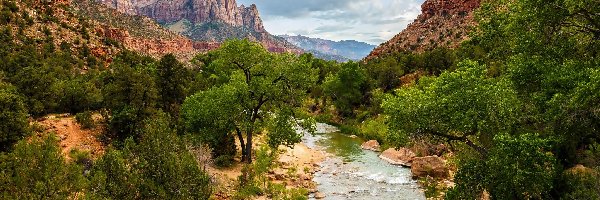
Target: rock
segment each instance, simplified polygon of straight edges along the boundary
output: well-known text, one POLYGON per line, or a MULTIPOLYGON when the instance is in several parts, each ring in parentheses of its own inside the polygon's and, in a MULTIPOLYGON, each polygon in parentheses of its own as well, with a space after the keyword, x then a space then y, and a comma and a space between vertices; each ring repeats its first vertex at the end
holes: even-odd
MULTIPOLYGON (((170 24, 176 28, 178 32, 190 32, 185 34, 195 41, 201 41, 224 42, 224 40, 241 35, 247 35, 248 39, 259 42, 267 49, 272 52, 290 52, 299 54, 303 51, 284 40, 268 33, 265 29, 257 7, 254 3, 247 7, 243 5, 238 6, 236 0, 130 0, 94 0, 123 13, 130 15, 136 15, 148 17, 161 24, 170 24), (194 29, 195 25, 203 25, 210 23, 218 23, 219 28, 198 29, 194 29), (243 33, 239 33, 241 29, 243 33)), ((193 44, 194 49, 213 49, 221 44, 207 43, 193 44)), ((160 48, 164 45, 169 46, 175 45, 169 41, 165 44, 154 45, 155 48, 160 48)), ((192 47, 191 43, 186 42, 184 47, 192 47)), ((137 48, 143 48, 141 43, 137 48)))
POLYGON ((313 178, 309 175, 305 174, 299 174, 300 181, 301 180, 310 180, 313 178))
POLYGON ((315 199, 324 199, 325 197, 326 196, 322 193, 320 192, 316 192, 318 193, 315 193, 315 199))
POLYGON ((285 179, 285 175, 281 174, 275 174, 274 178, 276 179, 274 180, 284 180, 285 179))
POLYGON ((417 157, 413 158, 411 168, 413 178, 423 177, 430 176, 436 178, 445 178, 449 176, 449 171, 445 164, 444 160, 437 156, 429 156, 425 157, 417 157))
POLYGON ((358 138, 358 136, 354 135, 352 135, 348 137, 352 138, 358 138))
POLYGON ((379 141, 373 140, 369 140, 371 141, 368 141, 362 144, 361 147, 363 149, 374 151, 381 151, 379 150, 380 146, 378 142, 379 141))
POLYGON ((391 148, 383 152, 379 157, 384 160, 394 165, 399 165, 407 167, 410 167, 414 157, 416 157, 416 154, 409 149, 405 148, 402 148, 398 150, 391 148))
POLYGON ((477 24, 473 16, 474 10, 480 7, 481 0, 425 0, 421 7, 421 14, 401 32, 390 40, 383 43, 372 51, 365 60, 370 60, 392 54, 401 51, 408 51, 423 52, 434 48, 440 46, 451 48, 458 47, 462 41, 468 39, 468 33, 471 27, 477 24), (452 36, 441 36, 449 32, 453 32, 452 36))

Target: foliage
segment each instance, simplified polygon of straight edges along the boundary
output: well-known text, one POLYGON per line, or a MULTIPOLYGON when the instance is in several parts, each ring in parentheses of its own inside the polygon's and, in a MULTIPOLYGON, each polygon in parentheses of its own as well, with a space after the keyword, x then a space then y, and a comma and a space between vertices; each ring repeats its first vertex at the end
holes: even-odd
POLYGON ((121 140, 133 136, 137 137, 144 126, 144 121, 156 112, 156 106, 158 95, 152 72, 152 59, 143 57, 131 52, 123 52, 115 60, 111 66, 113 72, 105 76, 103 92, 105 107, 111 111, 112 115, 109 122, 110 131, 121 140))
POLYGON ((174 117, 178 117, 179 115, 180 106, 186 98, 187 94, 188 86, 191 80, 191 73, 178 61, 174 55, 169 54, 162 57, 158 64, 156 71, 157 71, 157 76, 156 83, 158 91, 160 95, 160 100, 159 104, 164 111, 169 113, 174 117))
POLYGON ((76 114, 75 118, 78 123, 85 129, 95 128, 96 124, 95 125, 95 121, 93 118, 93 113, 89 111, 87 111, 80 113, 76 114))
MULTIPOLYGON (((291 116, 284 113, 300 105, 308 90, 313 86, 316 77, 314 71, 294 55, 269 53, 259 44, 243 40, 232 40, 223 44, 221 48, 210 53, 205 60, 210 63, 202 63, 205 67, 202 72, 205 77, 210 77, 214 85, 211 89, 199 92, 184 103, 182 115, 189 132, 202 134, 202 130, 207 131, 216 130, 218 134, 223 134, 227 135, 235 131, 242 147, 242 159, 251 163, 252 136, 269 127, 264 123, 273 117, 284 116, 291 116), (215 105, 224 105, 221 107, 211 107, 215 105), (214 98, 207 98, 202 96, 210 96, 214 98), (247 136, 243 140, 243 134, 247 136)), ((291 133, 290 137, 284 138, 295 138, 296 132, 278 130, 278 133, 291 133)))
POLYGON ((593 169, 582 167, 575 167, 571 169, 564 171, 560 180, 560 186, 564 187, 563 190, 564 192, 560 195, 561 199, 600 199, 600 168, 593 169))
POLYGON ((415 87, 398 90, 395 96, 390 96, 384 102, 382 107, 390 117, 390 125, 392 129, 418 136, 434 136, 450 141, 459 141, 467 143, 481 153, 485 153, 492 145, 491 141, 495 134, 502 132, 510 132, 519 115, 518 109, 520 103, 514 91, 505 80, 487 77, 483 66, 471 61, 466 61, 458 65, 459 69, 454 72, 446 72, 441 74, 439 78, 424 79, 415 87))
POLYGON ((0 155, 0 166, 2 170, 0 172, 0 193, 3 199, 67 199, 82 191, 86 186, 87 182, 83 175, 83 171, 81 167, 71 163, 67 163, 60 151, 57 139, 52 134, 42 139, 35 138, 30 141, 23 140, 16 144, 13 151, 11 153, 0 155))
POLYGON ((110 150, 102 159, 98 161, 92 173, 92 188, 90 196, 101 198, 114 197, 118 198, 139 199, 207 199, 211 194, 210 180, 206 173, 199 166, 194 156, 187 148, 183 140, 176 135, 174 130, 170 129, 169 118, 164 114, 158 114, 156 118, 147 122, 142 135, 138 144, 129 139, 125 143, 124 150, 110 150))
POLYGON ((27 115, 27 111, 22 97, 16 93, 16 89, 9 84, 5 83, 0 78, 0 121, 3 123, 0 123, 0 152, 11 149, 12 145, 21 139, 29 133, 29 125, 27 115))
POLYGON ((485 188, 494 199, 546 199, 550 197, 550 192, 553 187, 553 183, 557 175, 558 168, 555 156, 550 152, 550 141, 533 134, 526 134, 519 136, 510 136, 502 133, 494 138, 495 145, 483 162, 475 160, 463 162, 459 169, 455 178, 457 185, 447 196, 448 199, 473 199, 479 197, 485 188))
POLYGON ((369 98, 365 95, 369 89, 366 73, 357 63, 349 62, 342 64, 341 69, 338 73, 328 76, 323 84, 324 91, 333 101, 333 102, 341 116, 348 117, 354 116, 354 110, 369 98))

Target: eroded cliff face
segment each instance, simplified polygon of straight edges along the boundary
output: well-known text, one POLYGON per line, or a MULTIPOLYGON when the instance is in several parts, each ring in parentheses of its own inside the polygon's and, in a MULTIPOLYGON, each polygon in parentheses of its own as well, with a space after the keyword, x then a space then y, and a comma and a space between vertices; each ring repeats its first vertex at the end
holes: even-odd
POLYGON ((183 35, 197 42, 206 43, 195 46, 206 46, 215 47, 214 43, 219 43, 231 38, 246 38, 260 43, 271 51, 278 52, 286 52, 301 53, 302 50, 282 39, 269 34, 265 29, 257 7, 254 3, 248 7, 243 5, 237 6, 236 0, 95 0, 126 14, 146 16, 155 20, 173 31, 183 35))
POLYGON ((440 47, 456 48, 461 42, 468 39, 468 32, 470 28, 476 24, 472 12, 480 6, 480 0, 426 0, 421 7, 422 12, 414 22, 408 25, 408 27, 389 41, 382 44, 374 50, 367 56, 366 60, 382 57, 401 51, 408 51, 421 52, 440 47))
POLYGON ((253 4, 248 7, 242 5, 238 7, 236 0, 139 0, 97 0, 100 2, 123 13, 134 15, 143 15, 151 18, 162 24, 168 24, 177 22, 181 20, 186 20, 194 24, 199 24, 213 22, 217 22, 222 23, 236 27, 244 26, 258 32, 265 32, 257 7, 253 4))

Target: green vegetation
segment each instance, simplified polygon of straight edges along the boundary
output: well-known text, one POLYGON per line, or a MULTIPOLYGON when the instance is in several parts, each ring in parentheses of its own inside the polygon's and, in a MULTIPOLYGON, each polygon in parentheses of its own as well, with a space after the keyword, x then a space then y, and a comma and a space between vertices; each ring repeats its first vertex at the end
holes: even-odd
POLYGON ((307 123, 297 123, 293 109, 301 105, 306 93, 315 82, 316 74, 309 65, 297 57, 289 54, 275 54, 267 52, 261 45, 244 40, 233 40, 224 43, 220 49, 211 52, 198 58, 204 65, 202 76, 210 79, 211 85, 207 90, 201 91, 187 99, 183 106, 182 117, 185 122, 187 131, 205 138, 213 148, 224 148, 217 142, 225 138, 237 136, 242 148, 242 160, 249 163, 252 161, 253 136, 263 131, 268 131, 268 143, 273 147, 281 145, 293 145, 301 140, 297 132, 293 129, 293 125, 311 125, 307 123))
MULTIPOLYGON (((425 179, 428 195, 446 194, 445 199, 475 199, 487 192, 492 199, 597 199, 600 195, 600 69, 600 43, 599 8, 594 0, 518 0, 484 1, 477 15, 478 24, 470 40, 455 49, 439 48, 421 53, 401 52, 364 63, 337 63, 317 59, 310 55, 275 54, 248 40, 230 40, 218 49, 196 57, 188 69, 171 54, 158 60, 121 49, 116 56, 106 59, 93 56, 90 40, 97 37, 83 17, 79 26, 61 25, 64 29, 74 29, 78 35, 76 42, 57 40, 46 24, 58 24, 51 5, 41 4, 37 16, 30 16, 12 1, 0 2, 0 128, 0 195, 5 199, 67 199, 81 196, 92 199, 208 199, 212 192, 212 183, 204 169, 206 161, 203 156, 212 157, 214 165, 233 166, 239 156, 245 164, 235 197, 241 199, 263 194, 274 199, 306 199, 306 190, 292 189, 270 182, 266 174, 275 166, 279 145, 292 146, 302 138, 294 129, 300 126, 312 131, 314 120, 340 125, 343 132, 378 140, 385 146, 408 146, 423 141, 427 143, 445 143, 454 153, 456 187, 446 190, 433 180, 425 179), (50 113, 72 113, 83 127, 108 126, 103 134, 108 150, 96 160, 83 153, 72 153, 72 160, 65 160, 55 136, 31 136, 30 121, 50 113), (44 34, 33 39, 24 32, 31 29, 44 34), (255 144, 258 135, 264 136, 264 144, 257 148, 255 144), (104 120, 95 122, 91 113, 100 113, 104 120), (206 144, 211 150, 194 151, 206 144), (241 157, 237 153, 236 143, 240 143, 241 157)), ((107 38, 100 39, 116 48, 121 45, 107 38)), ((463 34, 449 32, 446 37, 463 34)))

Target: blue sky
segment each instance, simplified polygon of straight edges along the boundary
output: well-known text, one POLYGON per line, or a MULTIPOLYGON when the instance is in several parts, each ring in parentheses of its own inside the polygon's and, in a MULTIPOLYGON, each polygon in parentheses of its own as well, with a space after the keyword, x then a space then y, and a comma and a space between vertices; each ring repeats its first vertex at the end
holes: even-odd
POLYGON ((415 19, 420 12, 420 6, 424 0, 238 0, 238 4, 243 4, 247 6, 253 3, 257 5, 266 28, 270 33, 278 35, 284 34, 295 35, 302 35, 338 41, 339 40, 357 40, 377 45, 388 40, 401 31, 410 23, 415 19))

